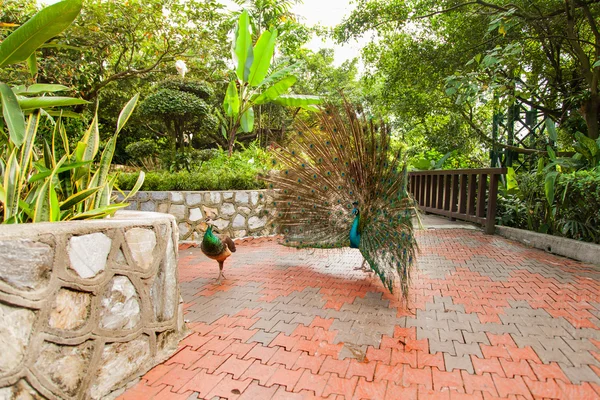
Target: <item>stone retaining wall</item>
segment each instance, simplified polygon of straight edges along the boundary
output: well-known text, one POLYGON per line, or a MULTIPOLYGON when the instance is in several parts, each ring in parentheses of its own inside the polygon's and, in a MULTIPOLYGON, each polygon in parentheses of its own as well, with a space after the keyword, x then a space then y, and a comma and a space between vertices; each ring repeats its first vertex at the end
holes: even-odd
POLYGON ((0 231, 0 399, 48 398, 53 399, 102 399, 174 353, 185 329, 177 273, 178 229, 174 218, 165 214, 122 211, 110 219, 73 222, 3 225, 0 231))
POLYGON ((139 192, 129 200, 131 210, 152 211, 171 214, 176 218, 179 228, 179 240, 197 240, 201 239, 206 228, 205 218, 213 215, 212 222, 217 228, 219 233, 223 233, 235 238, 250 236, 265 236, 275 233, 270 222, 269 206, 274 202, 270 190, 249 190, 247 191, 206 191, 184 192, 173 191, 165 192, 139 192))

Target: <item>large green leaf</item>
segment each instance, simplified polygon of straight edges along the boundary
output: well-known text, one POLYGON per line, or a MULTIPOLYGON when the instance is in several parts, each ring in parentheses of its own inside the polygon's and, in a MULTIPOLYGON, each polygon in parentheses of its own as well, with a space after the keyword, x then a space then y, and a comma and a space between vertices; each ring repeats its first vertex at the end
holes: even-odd
POLYGON ((60 209, 65 210, 69 209, 90 197, 96 193, 100 188, 100 187, 85 189, 79 192, 75 193, 65 200, 60 203, 60 209))
POLYGON ((227 89, 225 98, 223 103, 223 107, 225 112, 227 116, 232 117, 237 116, 239 113, 240 103, 236 84, 234 81, 230 81, 227 89))
POLYGON ((16 63, 27 60, 32 53, 40 46, 53 37, 59 34, 69 26, 79 14, 82 7, 83 0, 65 0, 47 7, 41 10, 37 13, 23 25, 9 35, 0 45, 0 67, 10 64, 16 63))
POLYGON ((137 102, 139 98, 139 93, 131 98, 122 110, 118 118, 117 124, 117 128, 115 134, 118 134, 127 122, 136 106, 137 102))
POLYGON ((74 215, 68 219, 73 220, 79 220, 86 219, 101 218, 110 215, 114 214, 119 209, 127 207, 130 204, 126 203, 121 203, 117 204, 113 204, 103 207, 97 208, 74 215))
POLYGON ((241 118, 240 123, 243 132, 248 133, 253 131, 254 125, 254 111, 252 107, 251 107, 245 111, 241 118))
POLYGON ((9 86, 4 83, 0 83, 0 92, 3 116, 10 135, 10 139, 18 148, 22 144, 25 138, 26 130, 24 116, 18 102, 17 98, 9 86))
POLYGON ((33 97, 27 97, 19 96, 18 99, 19 106, 24 110, 42 108, 48 108, 64 106, 70 106, 75 105, 88 104, 89 102, 82 99, 75 98, 69 97, 55 96, 33 97))
POLYGON ((113 156, 115 151, 116 145, 116 140, 117 136, 116 134, 111 137, 107 143, 101 156, 99 168, 97 172, 97 182, 92 186, 99 186, 102 188, 96 195, 94 199, 95 207, 98 207, 103 198, 103 194, 104 188, 107 184, 109 171, 113 156))
POLYGON ((29 167, 32 160, 34 144, 37 132, 40 115, 39 111, 29 116, 26 130, 26 134, 21 154, 20 163, 22 170, 21 181, 24 182, 30 172, 30 168, 29 167))
POLYGON ((316 105, 321 104, 322 98, 318 96, 308 95, 300 95, 290 94, 288 95, 282 95, 277 98, 273 100, 274 103, 285 106, 296 107, 304 107, 312 105, 316 105))
POLYGON ((18 86, 11 88, 15 94, 24 94, 22 95, 32 94, 51 93, 55 92, 66 91, 70 89, 64 85, 54 84, 33 84, 28 87, 24 86, 18 86))
POLYGON ((545 186, 544 184, 546 198, 548 202, 549 205, 552 205, 554 201, 555 191, 555 182, 557 177, 559 173, 556 171, 552 171, 547 174, 545 178, 545 186))
POLYGON ((275 99, 288 91, 290 87, 296 83, 297 79, 295 76, 291 75, 284 78, 278 82, 261 93, 254 101, 255 105, 260 105, 266 103, 275 99))
POLYGON ((558 138, 557 136, 557 132, 556 127, 554 123, 551 119, 547 118, 545 121, 545 125, 549 135, 550 140, 554 142, 556 142, 558 138))
POLYGON ((269 86, 274 83, 293 73, 301 67, 301 63, 294 63, 283 68, 279 69, 267 76, 259 86, 269 86))
POLYGON ((510 194, 511 193, 518 191, 518 182, 516 178, 516 174, 514 168, 510 167, 507 168, 506 181, 507 190, 510 194))
POLYGON ((236 70, 236 74, 239 80, 247 82, 250 74, 250 69, 253 62, 253 57, 252 36, 250 30, 250 24, 248 12, 245 9, 240 15, 235 32, 234 51, 235 61, 237 66, 236 70))
POLYGON ((5 193, 4 212, 4 221, 6 221, 13 217, 15 217, 18 212, 18 203, 20 196, 20 182, 19 178, 20 174, 20 168, 17 157, 17 149, 14 148, 9 157, 5 167, 4 180, 3 185, 5 193))
POLYGON ((97 110, 96 113, 88 129, 84 135, 82 142, 85 147, 84 153, 81 158, 84 161, 93 160, 98 152, 100 140, 98 122, 97 110))
POLYGON ((123 201, 125 201, 129 198, 135 195, 139 190, 143 184, 143 183, 145 179, 145 175, 144 171, 140 171, 138 178, 134 186, 130 191, 125 197, 123 201))
POLYGON ((266 31, 261 35, 256 44, 253 51, 254 55, 254 59, 250 71, 248 82, 252 86, 257 86, 261 84, 265 78, 270 67, 275 47, 277 35, 277 31, 275 28, 272 33, 271 31, 266 31))

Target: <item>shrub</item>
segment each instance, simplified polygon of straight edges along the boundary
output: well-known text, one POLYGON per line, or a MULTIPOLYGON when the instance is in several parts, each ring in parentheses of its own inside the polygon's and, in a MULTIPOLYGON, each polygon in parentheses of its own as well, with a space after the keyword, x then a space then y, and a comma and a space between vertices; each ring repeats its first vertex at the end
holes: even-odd
POLYGON ((547 201, 544 186, 544 175, 535 172, 522 174, 518 177, 519 189, 517 194, 502 194, 499 198, 497 216, 497 222, 502 225, 537 231, 589 242, 600 243, 600 169, 559 174, 555 186, 555 192, 554 201, 551 208, 547 201))
MULTIPOLYGON (((245 190, 265 188, 264 182, 258 179, 258 175, 265 172, 269 167, 269 160, 268 153, 255 144, 251 145, 243 151, 233 153, 230 158, 224 150, 206 150, 195 152, 195 160, 194 168, 190 171, 168 172, 148 172, 141 190, 148 191, 164 191, 175 190, 188 191, 211 190, 245 190)), ((135 174, 124 174, 119 175, 118 186, 123 190, 129 190, 135 183, 135 174)))

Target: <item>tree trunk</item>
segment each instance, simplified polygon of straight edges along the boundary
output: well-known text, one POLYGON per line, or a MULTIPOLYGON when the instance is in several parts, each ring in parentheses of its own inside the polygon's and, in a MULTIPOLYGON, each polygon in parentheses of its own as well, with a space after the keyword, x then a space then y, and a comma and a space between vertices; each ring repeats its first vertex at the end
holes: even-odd
POLYGON ((592 94, 588 100, 581 106, 581 111, 586 122, 589 137, 595 140, 599 138, 599 134, 600 102, 600 95, 596 94, 592 94))

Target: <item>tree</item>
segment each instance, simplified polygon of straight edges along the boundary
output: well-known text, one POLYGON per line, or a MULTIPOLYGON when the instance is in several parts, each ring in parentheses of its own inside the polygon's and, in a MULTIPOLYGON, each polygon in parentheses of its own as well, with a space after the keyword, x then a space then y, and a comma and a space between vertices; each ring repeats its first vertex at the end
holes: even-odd
POLYGON ((190 143, 194 135, 217 130, 217 119, 211 114, 207 100, 213 96, 213 90, 203 82, 183 80, 175 78, 161 82, 157 86, 155 92, 149 95, 140 105, 140 111, 143 116, 159 122, 166 131, 171 140, 173 150, 177 149, 181 151, 190 143))
MULTIPOLYGON (((600 36, 598 32, 597 21, 600 14, 600 2, 579 0, 523 0, 507 2, 502 0, 446 1, 419 0, 399 1, 361 0, 355 12, 336 30, 340 41, 373 29, 381 36, 380 42, 389 52, 378 57, 371 51, 378 64, 394 64, 389 55, 396 51, 396 65, 379 71, 385 82, 386 90, 396 91, 399 84, 418 87, 428 82, 436 89, 432 91, 415 90, 418 97, 424 100, 430 97, 433 113, 447 111, 454 116, 460 116, 470 125, 479 126, 479 134, 488 135, 495 97, 498 106, 504 106, 516 100, 522 101, 565 125, 579 114, 585 121, 584 128, 590 138, 598 137, 598 79, 600 75, 600 65, 595 62, 600 56, 600 36), (440 71, 447 76, 464 77, 472 72, 477 73, 460 80, 461 89, 474 91, 473 101, 463 101, 465 92, 449 90, 450 98, 445 97, 444 77, 440 71)), ((412 102, 409 96, 400 99, 412 102)))

